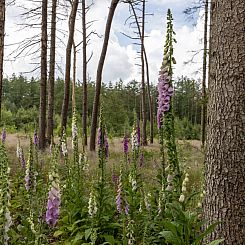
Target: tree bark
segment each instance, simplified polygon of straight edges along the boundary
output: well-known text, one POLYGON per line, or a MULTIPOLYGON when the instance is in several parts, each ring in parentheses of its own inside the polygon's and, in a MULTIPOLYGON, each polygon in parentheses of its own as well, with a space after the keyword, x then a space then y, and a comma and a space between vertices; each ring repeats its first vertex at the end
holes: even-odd
POLYGON ((54 118, 54 93, 55 73, 55 59, 56 31, 56 14, 57 4, 57 0, 52 0, 52 8, 51 27, 51 38, 50 55, 49 74, 48 94, 48 114, 47 133, 47 139, 50 145, 51 139, 53 135, 54 121, 53 116, 54 118))
POLYGON ((211 19, 209 71, 209 89, 207 141, 206 166, 206 195, 204 203, 204 211, 205 217, 209 222, 222 221, 215 230, 210 237, 211 240, 221 237, 225 239, 224 244, 233 244, 240 245, 244 244, 245 234, 245 159, 244 151, 245 145, 244 139, 245 91, 245 3, 243 0, 211 0, 211 19))
POLYGON ((87 99, 88 101, 87 94, 87 45, 86 18, 86 0, 82 0, 82 25, 83 43, 83 85, 83 112, 82 116, 83 124, 82 122, 83 141, 84 145, 87 146, 87 104, 87 99))
POLYGON ((150 82, 149 71, 148 59, 146 54, 145 45, 144 48, 144 56, 146 68, 147 82, 147 92, 148 96, 149 112, 150 128, 150 143, 153 144, 154 138, 154 125, 153 108, 151 92, 150 82))
POLYGON ((142 22, 141 41, 141 74, 141 80, 142 100, 142 145, 147 145, 147 132, 146 128, 147 126, 146 107, 146 100, 145 81, 145 69, 144 50, 144 46, 145 20, 145 0, 143 0, 142 3, 142 22))
POLYGON ((73 72, 72 87, 72 106, 73 112, 76 106, 76 97, 75 93, 76 89, 76 57, 77 51, 75 43, 74 39, 73 42, 73 72))
POLYGON ((202 88, 202 120, 201 118, 202 129, 201 136, 202 146, 203 148, 205 143, 206 137, 206 114, 207 110, 206 91, 206 82, 207 64, 207 46, 208 42, 207 38, 208 24, 208 0, 205 0, 205 11, 204 30, 204 44, 203 63, 203 69, 202 88))
POLYGON ((66 50, 66 60, 65 77, 64 96, 63 100, 61 118, 61 130, 63 131, 64 128, 66 128, 68 112, 69 105, 70 89, 70 83, 71 63, 71 54, 73 42, 74 35, 75 29, 76 14, 77 12, 79 0, 74 0, 72 4, 72 7, 71 12, 69 18, 69 35, 66 50))
POLYGON ((90 151, 94 151, 95 149, 96 130, 97 126, 98 114, 99 109, 100 93, 101 89, 102 73, 105 59, 107 51, 109 38, 110 36, 110 32, 113 18, 115 11, 116 8, 119 2, 119 0, 112 0, 111 3, 109 10, 106 26, 105 30, 104 39, 103 45, 99 62, 97 70, 96 83, 96 87, 93 105, 92 120, 91 130, 90 139, 90 151))
POLYGON ((46 127, 46 93, 47 73, 47 4, 47 0, 42 0, 42 16, 41 37, 41 70, 40 91, 40 97, 39 118, 39 148, 44 151, 46 143, 45 137, 46 127))
POLYGON ((3 86, 3 67, 4 49, 4 44, 5 26, 5 0, 2 0, 0 3, 0 123, 1 121, 2 104, 3 86))

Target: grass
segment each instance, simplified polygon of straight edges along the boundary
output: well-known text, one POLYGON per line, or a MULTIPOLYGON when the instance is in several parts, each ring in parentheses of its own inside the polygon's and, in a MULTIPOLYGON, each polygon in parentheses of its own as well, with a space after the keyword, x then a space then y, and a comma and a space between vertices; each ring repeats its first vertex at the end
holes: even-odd
MULTIPOLYGON (((191 190, 200 190, 202 183, 202 174, 204 158, 204 155, 202 150, 200 141, 194 140, 178 140, 178 154, 181 166, 186 169, 190 176, 191 190)), ((156 179, 157 171, 160 166, 159 149, 159 145, 156 138, 153 144, 149 144, 148 146, 142 147, 142 152, 144 152, 144 161, 143 166, 140 171, 144 178, 146 180, 152 185, 156 185, 156 179)), ((111 176, 113 171, 116 173, 119 173, 119 167, 122 162, 124 158, 123 153, 123 149, 122 138, 110 138, 109 141, 109 157, 107 165, 107 171, 109 176, 111 176)), ((13 173, 16 165, 19 164, 16 155, 16 146, 19 138, 22 147, 23 147, 26 159, 28 155, 29 137, 25 135, 9 134, 7 136, 6 144, 11 167, 13 173)), ((97 152, 91 152, 86 149, 91 177, 92 179, 95 173, 94 170, 97 165, 97 152)), ((49 160, 49 150, 48 147, 44 153, 40 154, 39 158, 43 160, 44 164, 48 164, 49 160)), ((68 152, 71 151, 71 138, 67 138, 68 148, 68 152)), ((58 143, 58 137, 54 140, 58 143)), ((79 143, 80 147, 82 145, 80 141, 79 143)))

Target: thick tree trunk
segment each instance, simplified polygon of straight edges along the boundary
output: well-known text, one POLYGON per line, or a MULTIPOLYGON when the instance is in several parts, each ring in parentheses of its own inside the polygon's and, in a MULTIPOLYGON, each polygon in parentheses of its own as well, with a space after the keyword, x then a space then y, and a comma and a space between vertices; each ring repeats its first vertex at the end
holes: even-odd
POLYGON ((86 0, 82 0, 82 23, 83 41, 83 83, 83 111, 82 118, 83 124, 82 122, 83 141, 84 145, 87 146, 87 104, 87 45, 86 18, 86 0))
POLYGON ((46 93, 47 73, 47 4, 47 0, 42 0, 42 13, 41 42, 41 70, 40 91, 40 97, 39 118, 39 148, 44 151, 46 143, 45 141, 46 123, 46 93))
POLYGON ((144 50, 144 44, 145 26, 145 0, 143 0, 142 3, 142 21, 141 40, 141 69, 142 75, 141 87, 142 93, 142 143, 143 145, 147 145, 147 131, 146 129, 147 125, 146 106, 146 99, 145 80, 145 69, 144 50))
POLYGON ((56 35, 56 14, 57 4, 57 0, 52 0, 52 8, 51 27, 51 41, 50 54, 49 75, 48 94, 48 114, 47 133, 47 139, 50 145, 51 139, 53 135, 54 119, 53 120, 54 114, 54 93, 55 73, 55 55, 56 35))
POLYGON ((203 69, 202 88, 202 117, 201 121, 202 127, 201 136, 202 146, 203 148, 205 143, 206 137, 206 114, 207 110, 206 97, 206 82, 207 64, 207 46, 208 42, 207 38, 208 24, 208 0, 205 0, 205 11, 204 30, 204 44, 203 63, 203 69))
POLYGON ((66 50, 66 63, 64 92, 63 104, 62 107, 61 120, 61 124, 62 132, 64 128, 66 128, 68 112, 69 105, 70 89, 70 83, 71 63, 71 54, 73 42, 74 35, 75 29, 75 23, 78 6, 79 1, 78 0, 74 0, 72 4, 72 8, 69 19, 69 35, 66 50))
POLYGON ((245 238, 245 159, 244 151, 245 145, 244 139, 245 91, 245 6, 244 0, 212 0, 211 5, 211 19, 209 73, 209 90, 208 113, 207 142, 206 165, 206 195, 204 205, 204 211, 205 217, 209 222, 220 221, 222 222, 211 235, 211 239, 222 237, 225 239, 224 244, 235 245, 240 245, 244 244, 245 238))
POLYGON ((91 130, 90 139, 90 151, 94 151, 95 149, 96 130, 97 126, 98 115, 99 109, 100 93, 101 89, 102 73, 105 59, 107 51, 108 43, 110 35, 111 26, 115 10, 119 2, 119 0, 112 0, 111 3, 109 10, 106 26, 105 30, 104 39, 103 45, 99 62, 97 70, 96 83, 96 88, 93 105, 92 120, 91 130))
POLYGON ((0 123, 1 121, 2 102, 3 86, 3 67, 4 49, 4 43, 5 25, 5 0, 2 0, 0 3, 0 123))

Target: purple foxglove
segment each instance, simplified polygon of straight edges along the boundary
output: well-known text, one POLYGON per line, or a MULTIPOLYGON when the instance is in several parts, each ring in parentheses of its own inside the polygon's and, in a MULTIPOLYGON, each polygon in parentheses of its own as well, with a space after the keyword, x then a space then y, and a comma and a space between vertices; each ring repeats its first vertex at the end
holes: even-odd
POLYGON ((6 139, 6 129, 4 128, 3 127, 1 137, 2 143, 5 143, 6 139))

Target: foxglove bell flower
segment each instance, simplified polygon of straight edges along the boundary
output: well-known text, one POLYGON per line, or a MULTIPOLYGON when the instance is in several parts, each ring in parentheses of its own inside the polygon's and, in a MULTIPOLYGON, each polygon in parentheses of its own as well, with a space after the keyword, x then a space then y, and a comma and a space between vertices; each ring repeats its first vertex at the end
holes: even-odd
POLYGON ((158 81, 159 81, 158 86, 158 102, 157 121, 158 127, 160 130, 163 114, 164 116, 164 113, 168 112, 170 108, 170 104, 171 98, 173 94, 173 89, 170 85, 169 83, 171 79, 168 74, 168 73, 161 71, 160 70, 160 75, 158 81))
POLYGON ((35 130, 33 138, 34 138, 33 141, 34 145, 37 147, 38 147, 39 141, 37 131, 35 130))
POLYGON ((75 147, 75 143, 77 140, 78 134, 77 121, 76 114, 76 110, 74 110, 72 120, 72 146, 73 150, 75 147))
POLYGON ((128 145, 129 141, 128 137, 125 135, 123 139, 123 148, 124 154, 126 154, 127 155, 129 151, 128 145))
POLYGON ((104 148, 105 152, 105 155, 107 159, 109 155, 109 148, 108 137, 106 132, 104 132, 104 145, 102 145, 102 138, 101 140, 102 134, 102 130, 99 126, 98 133, 98 138, 97 142, 100 147, 104 148))
POLYGON ((95 216, 98 210, 96 199, 96 198, 93 192, 90 192, 90 195, 88 205, 88 210, 89 214, 91 217, 95 216))
POLYGON ((131 135, 131 142, 133 152, 134 150, 138 150, 139 146, 138 136, 137 132, 135 128, 133 128, 131 135))
POLYGON ((59 213, 61 201, 61 195, 59 183, 59 177, 57 169, 58 165, 57 159, 58 157, 58 150, 56 147, 53 151, 52 162, 52 171, 49 175, 50 188, 48 196, 47 208, 46 213, 46 219, 45 217, 46 222, 50 227, 54 227, 57 224, 58 220, 59 213))
POLYGON ((6 135, 7 137, 6 133, 6 129, 4 127, 2 130, 1 139, 3 144, 4 144, 6 140, 6 135))
POLYGON ((19 158, 19 160, 21 164, 22 168, 26 168, 25 167, 26 164, 23 150, 19 143, 18 142, 17 147, 16 153, 18 160, 19 158))
POLYGON ((46 215, 46 222, 49 226, 54 227, 56 224, 58 220, 60 203, 61 203, 60 198, 60 193, 59 184, 58 186, 55 182, 51 184, 53 185, 52 186, 49 192, 48 199, 46 215))
POLYGON ((30 141, 29 154, 26 166, 25 177, 25 186, 27 191, 28 191, 32 188, 33 188, 34 181, 33 176, 34 178, 33 167, 34 162, 33 159, 33 144, 31 138, 30 141))
POLYGON ((137 129, 137 134, 138 144, 140 147, 141 139, 141 132, 139 123, 138 122, 137 129))

